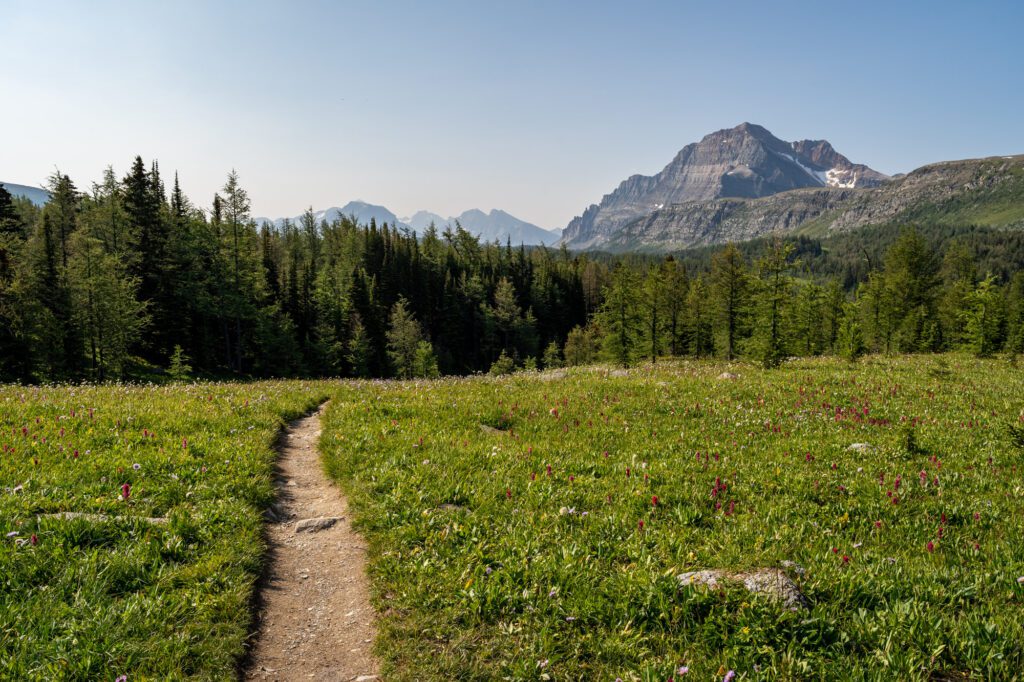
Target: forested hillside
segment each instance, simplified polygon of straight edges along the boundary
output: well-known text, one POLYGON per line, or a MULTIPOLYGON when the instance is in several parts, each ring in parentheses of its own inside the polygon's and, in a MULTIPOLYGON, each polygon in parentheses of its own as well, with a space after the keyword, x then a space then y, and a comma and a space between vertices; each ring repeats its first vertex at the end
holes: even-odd
POLYGON ((841 353, 853 358, 865 351, 906 352, 970 349, 979 354, 1024 351, 1024 250, 1020 234, 972 228, 887 226, 817 240, 806 237, 764 240, 663 257, 591 255, 482 242, 460 227, 418 234, 383 224, 357 225, 350 217, 318 222, 310 210, 297 222, 256 227, 247 193, 233 172, 205 210, 183 196, 176 176, 168 192, 158 167, 137 158, 123 179, 108 168, 102 182, 83 192, 59 171, 50 180, 51 200, 41 209, 0 189, 0 380, 32 381, 210 376, 418 376, 586 363, 601 358, 623 364, 670 355, 752 356, 771 366, 787 356, 841 353))

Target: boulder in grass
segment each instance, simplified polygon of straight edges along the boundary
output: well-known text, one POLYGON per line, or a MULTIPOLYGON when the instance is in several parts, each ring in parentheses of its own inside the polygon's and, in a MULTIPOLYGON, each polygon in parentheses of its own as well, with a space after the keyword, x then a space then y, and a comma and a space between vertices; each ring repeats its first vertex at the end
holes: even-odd
POLYGON ((861 453, 870 453, 875 450, 874 446, 868 443, 861 442, 851 444, 848 448, 849 451, 861 453))
POLYGON ((718 375, 717 380, 736 380, 739 378, 738 375, 731 372, 725 371, 718 375))
POLYGON ((728 584, 741 585, 751 593, 764 595, 773 600, 781 603, 784 607, 794 611, 808 608, 807 600, 794 582, 782 570, 765 568, 742 572, 733 572, 721 569, 693 571, 681 574, 677 578, 681 586, 703 585, 711 589, 718 589, 728 584))

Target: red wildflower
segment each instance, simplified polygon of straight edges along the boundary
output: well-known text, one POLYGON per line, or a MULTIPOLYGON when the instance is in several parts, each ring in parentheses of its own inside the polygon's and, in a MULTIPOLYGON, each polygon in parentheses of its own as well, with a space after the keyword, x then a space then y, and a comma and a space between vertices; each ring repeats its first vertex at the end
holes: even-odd
POLYGON ((657 495, 653 495, 655 496, 652 496, 652 506, 656 507, 658 504, 658 500, 659 502, 657 495))
POLYGON ((129 483, 125 483, 121 486, 122 492, 122 499, 127 501, 130 496, 131 487, 129 483))

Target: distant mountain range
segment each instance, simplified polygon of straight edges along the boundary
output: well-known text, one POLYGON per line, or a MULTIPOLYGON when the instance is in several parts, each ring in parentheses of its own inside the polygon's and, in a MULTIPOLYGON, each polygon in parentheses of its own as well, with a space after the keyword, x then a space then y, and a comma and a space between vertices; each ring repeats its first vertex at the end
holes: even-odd
POLYGON ((498 241, 503 243, 508 239, 514 244, 538 245, 542 244, 549 245, 557 242, 561 234, 561 230, 546 230, 535 225, 519 219, 503 211, 494 209, 487 213, 477 209, 471 209, 457 216, 444 219, 440 215, 425 211, 419 211, 411 217, 402 220, 412 228, 421 234, 432 222, 440 231, 449 225, 454 226, 456 222, 469 232, 480 237, 482 241, 489 242, 498 241))
POLYGON ((686 147, 656 176, 633 176, 569 223, 562 236, 568 248, 616 251, 664 251, 753 239, 771 233, 793 233, 815 236, 867 226, 913 222, 1024 228, 1024 155, 937 163, 891 178, 862 164, 854 164, 823 140, 784 142, 760 126, 745 123, 735 128, 717 131, 686 147))
MULTIPOLYGON (((456 217, 443 218, 439 215, 426 211, 420 211, 410 217, 400 219, 385 207, 360 201, 353 201, 340 208, 334 207, 313 213, 317 223, 323 220, 330 222, 344 216, 354 216, 358 224, 368 224, 372 218, 378 225, 383 223, 413 230, 421 234, 433 223, 440 232, 448 225, 454 226, 457 221, 465 230, 487 242, 497 241, 504 243, 509 240, 516 245, 522 244, 529 245, 554 244, 560 237, 560 230, 549 231, 515 217, 503 211, 495 209, 487 213, 477 209, 471 209, 456 217)), ((256 217, 256 223, 268 222, 279 228, 286 222, 284 218, 273 219, 256 217)), ((301 222, 303 215, 287 219, 294 223, 301 222)))
POLYGON ((49 201, 50 196, 49 192, 41 188, 11 183, 0 182, 11 195, 25 197, 35 204, 41 206, 49 201))

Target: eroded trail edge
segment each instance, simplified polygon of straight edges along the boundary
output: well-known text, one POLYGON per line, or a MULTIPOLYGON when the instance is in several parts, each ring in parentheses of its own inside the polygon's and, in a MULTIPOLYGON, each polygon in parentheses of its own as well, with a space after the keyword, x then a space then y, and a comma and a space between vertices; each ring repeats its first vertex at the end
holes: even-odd
POLYGON ((321 433, 320 416, 325 408, 322 404, 317 411, 291 424, 280 439, 276 479, 278 499, 268 519, 268 567, 263 578, 258 599, 257 630, 244 675, 245 680, 376 680, 378 667, 370 652, 375 633, 366 569, 366 542, 351 528, 346 499, 324 474, 316 447, 321 433))

